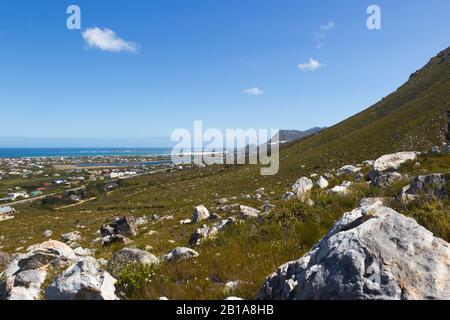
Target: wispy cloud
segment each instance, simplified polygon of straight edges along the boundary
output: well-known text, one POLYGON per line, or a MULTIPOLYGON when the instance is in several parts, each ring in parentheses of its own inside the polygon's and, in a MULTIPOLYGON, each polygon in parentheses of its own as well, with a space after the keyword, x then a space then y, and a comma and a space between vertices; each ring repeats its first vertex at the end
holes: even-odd
POLYGON ((257 87, 252 87, 254 88, 250 88, 243 91, 246 94, 250 95, 259 96, 265 93, 264 92, 264 91, 257 87))
POLYGON ((310 58, 308 63, 299 64, 298 67, 300 70, 307 71, 313 71, 323 66, 320 62, 312 58, 310 58))
POLYGON ((320 27, 322 31, 323 30, 327 30, 334 29, 336 25, 334 25, 336 24, 332 21, 328 22, 327 24, 323 25, 320 27))
POLYGON ((99 49, 103 51, 116 52, 120 52, 124 51, 129 52, 136 52, 138 48, 138 44, 131 42, 125 40, 117 36, 113 30, 106 28, 101 28, 95 27, 93 28, 87 28, 82 34, 83 37, 86 43, 89 47, 99 49))
POLYGON ((329 22, 325 24, 320 26, 320 31, 314 33, 314 39, 316 43, 316 47, 319 49, 325 46, 326 45, 325 41, 327 37, 327 33, 332 30, 336 28, 336 24, 332 21, 329 21, 329 22))

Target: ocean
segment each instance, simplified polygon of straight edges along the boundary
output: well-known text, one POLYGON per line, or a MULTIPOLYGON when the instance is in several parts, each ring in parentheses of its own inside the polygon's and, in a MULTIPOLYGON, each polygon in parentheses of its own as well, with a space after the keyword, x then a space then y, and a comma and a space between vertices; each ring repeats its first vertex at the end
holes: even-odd
POLYGON ((17 158, 40 157, 82 157, 105 156, 146 156, 169 155, 171 152, 172 148, 168 147, 167 148, 161 147, 153 147, 148 148, 0 148, 0 158, 17 158))

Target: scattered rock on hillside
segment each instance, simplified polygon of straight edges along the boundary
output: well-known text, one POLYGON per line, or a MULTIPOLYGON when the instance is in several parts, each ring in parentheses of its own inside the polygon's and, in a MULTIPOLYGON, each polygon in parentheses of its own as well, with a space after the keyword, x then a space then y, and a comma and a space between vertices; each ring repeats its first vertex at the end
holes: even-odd
POLYGON ((393 183, 402 179, 403 177, 400 173, 396 172, 381 172, 374 176, 375 177, 371 180, 371 184, 374 186, 382 188, 386 188, 392 184, 393 183))
POLYGON ((370 206, 375 205, 386 205, 389 201, 393 199, 394 198, 380 197, 373 197, 369 198, 364 198, 359 202, 359 206, 362 207, 370 206))
POLYGON ((283 199, 285 200, 289 200, 295 197, 295 194, 293 192, 289 191, 285 192, 283 195, 283 199))
POLYGON ((204 224, 202 227, 197 229, 191 236, 189 240, 189 245, 192 246, 196 246, 209 239, 213 239, 217 236, 219 229, 213 226, 209 227, 209 226, 204 224))
POLYGON ((402 193, 401 198, 405 200, 409 200, 414 199, 417 195, 421 194, 432 195, 439 197, 443 197, 447 195, 446 187, 446 180, 443 174, 438 173, 425 176, 419 176, 414 179, 412 183, 404 188, 402 193))
POLYGON ((79 232, 77 231, 73 231, 75 232, 71 232, 64 234, 61 235, 61 239, 66 243, 74 242, 83 240, 79 232))
POLYGON ((45 280, 47 275, 48 268, 61 268, 77 260, 77 257, 71 248, 65 244, 58 241, 50 240, 41 244, 32 246, 28 248, 27 253, 16 255, 9 263, 4 273, 5 278, 0 284, 0 300, 37 300, 40 296, 41 287, 45 280))
POLYGON ((43 232, 43 236, 48 238, 52 236, 53 232, 50 230, 46 230, 43 232))
POLYGON ((180 220, 179 223, 182 225, 187 224, 191 224, 192 220, 190 219, 182 219, 184 220, 180 220))
POLYGON ((252 218, 256 218, 259 216, 260 212, 259 210, 246 206, 242 205, 241 204, 240 209, 241 218, 245 219, 252 218))
POLYGON ((141 216, 143 217, 138 217, 135 222, 137 226, 145 225, 149 222, 147 217, 145 216, 141 216))
POLYGON ((118 299, 115 293, 115 289, 114 285, 116 281, 108 272, 102 271, 97 261, 93 257, 88 257, 73 264, 56 278, 45 291, 45 298, 48 300, 116 300, 118 299))
POLYGON ((337 170, 336 175, 338 176, 354 174, 359 172, 360 170, 361 172, 361 168, 353 166, 354 165, 345 165, 337 170))
POLYGON ((316 183, 319 188, 322 189, 322 190, 327 188, 329 184, 327 180, 322 176, 321 176, 317 181, 316 183))
POLYGON ((432 233, 417 224, 415 220, 406 217, 389 208, 381 206, 371 206, 359 208, 345 214, 323 238, 304 256, 298 260, 284 264, 266 279, 259 294, 259 299, 428 299, 450 299, 450 244, 441 239, 434 237, 432 233))
POLYGON ((301 177, 301 178, 297 180, 295 184, 292 186, 292 190, 294 194, 298 196, 301 199, 306 199, 309 192, 313 187, 313 183, 312 180, 306 177, 301 177))
POLYGON ((103 225, 100 231, 102 238, 102 244, 109 244, 113 242, 122 242, 126 244, 131 241, 127 238, 130 236, 136 236, 138 233, 138 228, 136 223, 134 217, 127 216, 123 218, 119 219, 112 223, 103 225))
POLYGON ((384 155, 379 158, 374 162, 373 169, 378 172, 389 171, 394 171, 399 169, 402 164, 408 161, 417 159, 418 152, 397 152, 399 153, 384 155))
POLYGON ((195 207, 193 215, 191 220, 192 220, 193 223, 197 223, 201 221, 205 220, 209 218, 210 214, 208 210, 205 206, 201 205, 195 207))
POLYGON ((158 258, 154 255, 148 252, 134 248, 124 248, 119 251, 113 254, 112 258, 109 262, 109 269, 114 277, 118 277, 120 270, 130 264, 137 264, 141 265, 146 266, 158 265, 160 262, 158 258))
POLYGON ((164 261, 169 261, 186 260, 198 257, 199 253, 196 251, 192 249, 184 247, 177 247, 164 256, 163 257, 164 261))

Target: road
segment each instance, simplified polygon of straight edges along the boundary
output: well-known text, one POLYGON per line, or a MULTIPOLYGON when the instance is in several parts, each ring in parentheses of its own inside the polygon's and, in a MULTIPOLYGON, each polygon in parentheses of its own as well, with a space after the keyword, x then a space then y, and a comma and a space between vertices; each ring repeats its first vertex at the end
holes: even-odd
POLYGON ((48 197, 54 196, 60 194, 68 192, 72 192, 79 191, 85 189, 85 186, 81 186, 73 189, 70 189, 54 193, 44 195, 26 199, 12 202, 0 205, 0 207, 8 206, 13 207, 17 205, 25 204, 30 203, 47 198, 48 197))

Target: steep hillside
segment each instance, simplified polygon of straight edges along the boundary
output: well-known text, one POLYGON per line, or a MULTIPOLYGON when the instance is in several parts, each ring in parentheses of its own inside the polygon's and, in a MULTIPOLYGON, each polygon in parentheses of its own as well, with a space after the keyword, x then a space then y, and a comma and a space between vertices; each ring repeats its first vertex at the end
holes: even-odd
POLYGON ((447 48, 429 61, 422 69, 412 74, 409 80, 393 93, 383 99, 373 106, 332 127, 298 142, 292 143, 282 151, 282 165, 284 169, 297 169, 298 165, 305 164, 329 166, 375 158, 382 154, 402 150, 426 150, 435 145, 441 145, 445 140, 450 138, 448 132, 450 108, 450 48, 447 48))

